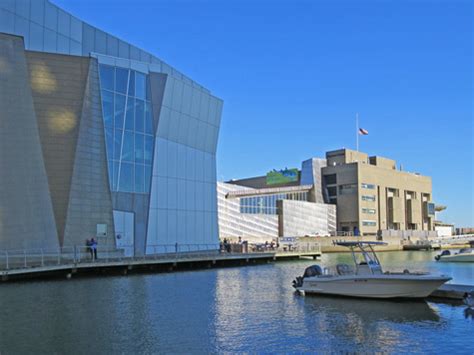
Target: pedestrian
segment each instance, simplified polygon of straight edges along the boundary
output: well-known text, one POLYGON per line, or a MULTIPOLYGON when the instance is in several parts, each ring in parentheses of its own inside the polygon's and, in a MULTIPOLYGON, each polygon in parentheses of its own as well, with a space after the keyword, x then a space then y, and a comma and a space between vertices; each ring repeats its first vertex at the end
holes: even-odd
POLYGON ((96 240, 93 237, 90 242, 91 243, 91 247, 93 258, 93 260, 97 260, 97 244, 98 244, 96 240))
POLYGON ((91 240, 87 239, 86 240, 86 251, 90 253, 91 260, 93 260, 93 253, 91 240))

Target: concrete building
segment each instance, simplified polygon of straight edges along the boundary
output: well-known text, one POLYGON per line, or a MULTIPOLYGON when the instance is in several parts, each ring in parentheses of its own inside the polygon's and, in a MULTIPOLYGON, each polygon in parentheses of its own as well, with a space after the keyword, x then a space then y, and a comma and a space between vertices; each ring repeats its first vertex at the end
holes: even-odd
POLYGON ((0 249, 53 248, 84 244, 85 238, 98 237, 100 245, 123 249, 128 255, 171 251, 183 244, 188 251, 218 245, 217 222, 216 171, 215 157, 223 102, 208 90, 153 55, 85 23, 46 0, 0 0, 0 249))
POLYGON ((364 153, 347 149, 326 152, 327 166, 322 168, 323 186, 328 202, 337 205, 337 225, 338 231, 351 233, 357 235, 376 235, 381 232, 390 230, 399 231, 434 231, 434 204, 432 200, 432 185, 431 178, 414 173, 397 170, 395 161, 377 156, 370 157, 364 153))
POLYGON ((234 238, 238 236, 249 239, 262 240, 274 239, 278 237, 301 237, 307 235, 328 235, 351 236, 355 235, 393 237, 436 237, 434 218, 435 205, 432 201, 432 187, 431 178, 414 173, 397 170, 395 161, 377 156, 369 157, 366 153, 345 149, 326 152, 326 159, 314 158, 302 162, 301 169, 286 169, 281 172, 274 171, 264 176, 229 181, 225 183, 218 183, 219 237, 234 238), (279 173, 290 177, 278 177, 279 173))
POLYGON ((325 160, 315 158, 302 162, 302 169, 286 169, 282 171, 273 171, 264 176, 218 183, 218 202, 219 234, 221 239, 227 238, 234 239, 241 237, 252 242, 262 242, 275 240, 280 237, 297 237, 336 234, 336 206, 324 202, 321 186, 321 167, 325 165, 325 160))

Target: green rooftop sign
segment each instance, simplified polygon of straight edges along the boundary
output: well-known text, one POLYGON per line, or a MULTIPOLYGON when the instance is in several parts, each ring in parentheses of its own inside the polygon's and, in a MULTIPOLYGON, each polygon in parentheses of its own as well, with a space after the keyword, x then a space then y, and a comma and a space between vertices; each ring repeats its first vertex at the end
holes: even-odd
POLYGON ((267 173, 266 178, 266 184, 268 185, 272 185, 283 184, 293 182, 297 182, 299 177, 299 173, 298 169, 294 168, 292 169, 283 169, 278 171, 276 170, 271 171, 267 173))

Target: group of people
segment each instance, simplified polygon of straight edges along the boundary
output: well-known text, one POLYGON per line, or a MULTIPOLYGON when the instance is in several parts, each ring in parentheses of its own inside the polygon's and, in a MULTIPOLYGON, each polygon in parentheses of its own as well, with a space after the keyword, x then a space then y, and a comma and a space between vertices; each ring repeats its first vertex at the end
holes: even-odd
POLYGON ((97 245, 98 245, 97 241, 93 238, 89 239, 86 239, 86 246, 88 251, 89 251, 91 258, 91 260, 96 260, 97 258, 97 245))
POLYGON ((248 252, 248 243, 247 241, 243 241, 241 237, 238 237, 238 242, 236 243, 235 242, 231 243, 231 241, 226 238, 222 239, 224 240, 220 243, 220 250, 224 252, 231 253, 232 251, 237 252, 241 252, 245 253, 248 252), (235 244, 240 245, 240 247, 236 247, 232 248, 232 244, 235 244))

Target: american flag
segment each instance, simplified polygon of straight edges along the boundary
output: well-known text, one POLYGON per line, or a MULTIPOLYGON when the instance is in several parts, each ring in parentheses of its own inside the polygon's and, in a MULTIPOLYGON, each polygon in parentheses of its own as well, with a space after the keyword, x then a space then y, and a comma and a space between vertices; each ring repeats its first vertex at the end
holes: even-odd
POLYGON ((359 134, 362 135, 368 135, 369 133, 368 131, 362 128, 359 128, 359 134))

